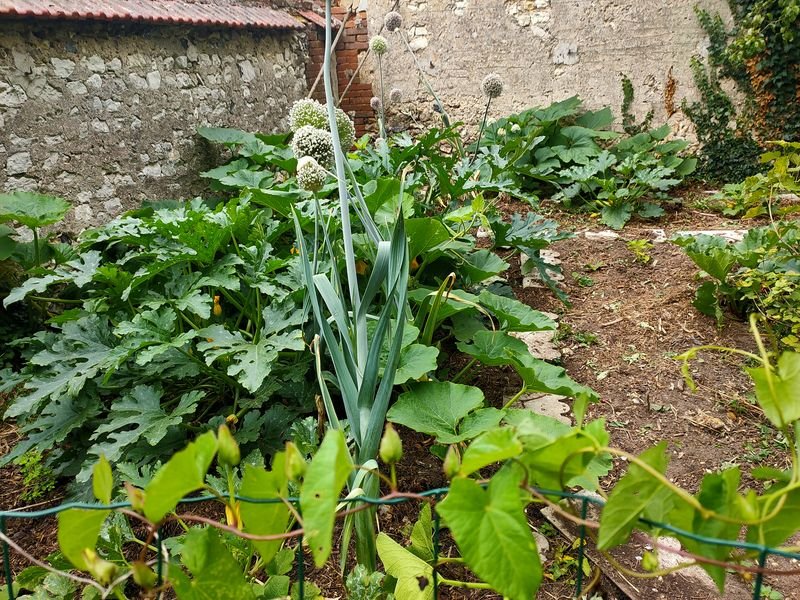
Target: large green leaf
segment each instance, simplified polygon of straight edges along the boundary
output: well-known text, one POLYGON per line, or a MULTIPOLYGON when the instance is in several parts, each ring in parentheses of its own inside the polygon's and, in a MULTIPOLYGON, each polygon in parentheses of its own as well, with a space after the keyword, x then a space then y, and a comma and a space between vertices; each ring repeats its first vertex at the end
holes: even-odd
POLYGON ((247 581, 240 565, 227 548, 217 531, 212 528, 193 528, 186 534, 181 555, 182 562, 191 574, 191 579, 185 572, 178 568, 170 570, 170 578, 178 600, 207 600, 227 598, 234 598, 244 600, 255 600, 256 596, 247 581))
POLYGON ((430 217, 423 218, 412 218, 405 221, 406 232, 409 240, 409 256, 413 258, 422 255, 450 239, 451 235, 445 226, 437 219, 430 217))
POLYGON ((479 577, 488 583, 499 593, 512 600, 529 600, 534 598, 542 577, 542 570, 535 542, 525 514, 519 487, 523 473, 516 469, 505 468, 492 477, 487 490, 483 489, 476 481, 463 477, 453 479, 448 495, 436 508, 449 528, 467 564, 479 577))
POLYGON ((778 360, 776 369, 767 374, 767 367, 759 367, 747 368, 747 372, 754 381, 756 398, 765 415, 776 427, 780 429, 800 419, 800 353, 794 352, 784 352, 778 360))
POLYGON ((198 335, 206 340, 197 343, 198 350, 204 353, 205 363, 210 365, 222 357, 230 357, 230 363, 227 369, 228 375, 235 377, 244 388, 253 393, 258 389, 271 372, 280 352, 287 349, 298 350, 303 349, 302 332, 299 328, 290 333, 279 335, 264 335, 256 342, 247 341, 239 331, 229 331, 223 325, 218 324, 199 330, 198 335))
POLYGON ((107 510, 69 509, 58 514, 58 540, 61 551, 68 560, 79 569, 84 570, 88 569, 84 554, 85 549, 94 550, 104 521, 111 512, 107 510))
MULTIPOLYGON (((244 468, 244 474, 239 492, 242 497, 258 499, 273 499, 286 498, 288 494, 288 479, 285 472, 285 454, 281 452, 274 455, 272 471, 268 471, 262 467, 247 464, 244 468)), ((246 532, 259 535, 284 534, 290 521, 290 512, 283 502, 269 503, 256 503, 243 501, 240 506, 240 512, 246 532)), ((269 563, 282 547, 282 540, 253 542, 265 563, 269 563)))
POLYGON ((490 250, 480 249, 465 257, 460 269, 469 279, 474 284, 494 276, 508 269, 510 265, 490 250))
POLYGON ((532 331, 555 330, 558 326, 553 320, 542 313, 517 300, 494 294, 484 289, 478 296, 481 305, 488 309, 498 320, 500 329, 507 331, 528 332, 532 331))
POLYGON ((56 223, 62 220, 71 207, 70 203, 63 199, 25 191, 17 191, 7 194, 0 194, 0 222, 16 221, 30 228, 38 228, 56 223))
POLYGON ((472 441, 462 457, 460 474, 467 476, 486 466, 518 456, 524 448, 512 428, 499 428, 487 431, 472 441))
MULTIPOLYGON (((773 547, 783 544, 791 536, 800 529, 800 490, 796 489, 787 493, 785 502, 777 514, 767 521, 757 525, 749 526, 747 534, 747 541, 773 547)), ((777 499, 759 499, 759 505, 764 515, 772 513, 777 505, 777 499)), ((769 488, 769 494, 780 492, 785 485, 779 484, 769 488)))
POLYGON ((231 128, 209 127, 199 127, 198 134, 209 141, 226 145, 231 146, 247 143, 257 139, 254 134, 231 128))
POLYGON ((529 355, 529 349, 525 343, 503 331, 489 330, 482 330, 475 333, 470 344, 459 342, 456 348, 488 366, 498 366, 515 364, 515 358, 522 356, 529 355))
POLYGON ((386 417, 389 421, 403 425, 417 431, 436 437, 437 441, 444 444, 456 443, 466 438, 459 432, 459 426, 466 416, 483 405, 484 397, 479 388, 448 382, 424 382, 414 386, 407 392, 403 393, 389 410, 386 417))
POLYGON ((158 471, 145 489, 144 514, 152 522, 159 522, 168 513, 174 510, 178 502, 188 494, 203 488, 207 471, 216 453, 217 447, 217 441, 214 433, 209 431, 201 435, 184 449, 178 452, 162 467, 158 471))
POLYGON ((413 526, 411 536, 409 550, 414 554, 423 560, 429 563, 433 563, 435 556, 435 550, 433 542, 433 529, 431 505, 427 503, 423 503, 418 520, 413 526))
MULTIPOLYGON (((671 490, 636 463, 632 463, 626 474, 615 486, 602 512, 598 541, 598 548, 604 550, 609 549, 625 542, 642 514, 651 505, 663 506, 665 510, 664 514, 647 516, 657 520, 664 519, 671 508, 671 490)), ((637 458, 663 475, 666 471, 668 460, 665 441, 645 451, 637 458)))
POLYGON ((603 206, 600 211, 600 221, 613 229, 618 230, 623 228, 625 224, 629 221, 633 213, 633 207, 628 201, 607 206, 603 206))
POLYGON ((308 468, 300 492, 300 504, 302 511, 305 534, 317 567, 321 567, 327 560, 331 552, 333 531, 336 509, 342 489, 353 469, 353 465, 343 433, 339 430, 328 430, 328 432, 308 468))
POLYGON ((396 598, 406 600, 434 600, 433 583, 433 568, 423 560, 395 542, 386 533, 379 533, 376 540, 378 553, 387 574, 398 580, 394 593, 396 598))
POLYGON ((90 439, 96 442, 91 451, 94 454, 107 456, 111 461, 117 461, 122 457, 126 449, 142 440, 146 441, 152 446, 156 446, 167 434, 171 428, 181 425, 186 417, 194 414, 198 403, 204 398, 204 393, 198 390, 183 394, 174 408, 169 412, 165 410, 161 403, 163 393, 161 389, 146 385, 135 386, 128 394, 113 403, 107 419, 99 425, 90 439))
MULTIPOLYGON (((439 350, 435 347, 422 344, 412 344, 402 349, 400 356, 400 361, 394 379, 394 384, 399 385, 405 383, 410 380, 418 380, 429 372, 437 369, 437 358, 439 354, 439 350)), ((410 329, 414 326, 407 326, 406 329, 410 329)))

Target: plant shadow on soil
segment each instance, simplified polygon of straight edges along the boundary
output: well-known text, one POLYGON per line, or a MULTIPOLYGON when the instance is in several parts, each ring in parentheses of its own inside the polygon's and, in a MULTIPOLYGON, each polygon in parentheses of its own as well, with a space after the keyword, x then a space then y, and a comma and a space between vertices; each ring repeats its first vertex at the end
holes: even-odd
MULTIPOLYGON (((651 228, 664 228, 667 237, 680 230, 744 228, 747 224, 684 208, 650 224, 633 221, 614 240, 587 240, 581 231, 605 229, 589 217, 561 213, 553 214, 564 228, 578 232, 575 237, 553 245, 560 256, 571 307, 565 307, 547 289, 524 289, 517 258, 506 275, 518 298, 536 309, 559 313, 561 328, 558 339, 563 365, 574 379, 597 390, 602 401, 589 407, 587 419, 606 418, 613 445, 637 454, 662 440, 668 440, 671 459, 668 475, 675 483, 694 493, 705 472, 737 464, 743 469, 743 485, 759 487, 747 474, 755 465, 788 466, 787 452, 750 399, 752 387, 739 359, 706 353, 691 369, 699 388, 693 393, 684 383, 675 355, 701 344, 715 344, 753 350, 754 346, 747 324, 729 315, 721 328, 690 305, 697 285, 696 268, 677 246, 667 243, 654 243, 649 264, 637 263, 626 241, 651 238, 651 228)), ((398 468, 400 490, 418 491, 446 485, 439 460, 430 453, 431 439, 400 427, 405 456, 398 468)), ((718 596, 680 573, 663 579, 633 582, 644 599, 710 599, 718 596)), ((39 558, 57 549, 55 519, 12 522, 8 524, 11 537, 39 558)), ((470 383, 484 390, 489 405, 501 406, 504 395, 517 392, 516 374, 500 368, 478 370, 470 383)), ((417 501, 379 509, 381 529, 403 544, 421 508, 417 501)), ((306 558, 307 578, 319 585, 326 597, 345 597, 335 553, 328 565, 317 571, 306 558)), ((4 485, 0 493, 0 509, 20 508, 21 479, 17 467, 9 466, 0 470, 4 485)), ((574 593, 574 570, 556 581, 544 580, 539 598, 570 598, 574 593)), ((439 595, 445 599, 500 598, 487 591, 449 589, 439 595)), ((724 598, 747 598, 751 584, 732 574, 724 598)), ((800 578, 766 578, 766 583, 794 599, 800 578)), ((634 569, 644 541, 626 546, 617 558, 634 569)), ((0 431, 0 455, 18 439, 14 427, 5 423, 0 431)), ((628 597, 604 576, 595 590, 607 598, 628 597)), ((546 573, 553 573, 553 548, 567 544, 557 533, 551 533, 546 573)), ((624 473, 625 464, 619 461, 602 483, 606 490, 624 473)), ((527 212, 527 206, 505 201, 501 208, 506 212, 527 212)), ((191 510, 218 516, 219 506, 196 506, 191 510)), ((533 507, 529 511, 532 525, 540 527, 545 521, 533 507)), ((23 557, 12 555, 12 568, 16 572, 27 566, 23 557)), ((443 533, 442 556, 454 551, 453 542, 443 533)), ((456 354, 449 357, 452 372, 466 360, 456 354)), ((798 568, 790 561, 773 561, 768 567, 798 568)), ((58 487, 49 504, 57 503, 64 488, 58 487)))

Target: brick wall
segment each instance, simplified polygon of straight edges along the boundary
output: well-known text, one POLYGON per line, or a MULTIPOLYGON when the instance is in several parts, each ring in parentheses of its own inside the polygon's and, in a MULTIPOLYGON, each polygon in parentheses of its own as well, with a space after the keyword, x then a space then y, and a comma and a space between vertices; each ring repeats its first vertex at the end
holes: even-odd
MULTIPOLYGON (((356 126, 357 135, 362 135, 369 129, 374 128, 375 118, 369 102, 373 95, 372 74, 368 64, 364 65, 352 83, 348 86, 359 64, 368 48, 367 12, 360 11, 352 15, 349 11, 350 2, 345 0, 332 8, 334 18, 344 25, 345 29, 335 49, 333 78, 334 82, 334 93, 338 99, 344 95, 340 105, 353 119, 356 126)), ((322 67, 324 58, 325 32, 321 24, 324 20, 324 10, 318 5, 314 11, 322 16, 319 23, 309 23, 307 28, 308 52, 308 61, 306 67, 306 78, 310 91, 322 67)), ((325 101, 324 87, 321 80, 313 91, 312 97, 321 102, 325 101)), ((338 34, 338 30, 334 30, 334 38, 338 34)))

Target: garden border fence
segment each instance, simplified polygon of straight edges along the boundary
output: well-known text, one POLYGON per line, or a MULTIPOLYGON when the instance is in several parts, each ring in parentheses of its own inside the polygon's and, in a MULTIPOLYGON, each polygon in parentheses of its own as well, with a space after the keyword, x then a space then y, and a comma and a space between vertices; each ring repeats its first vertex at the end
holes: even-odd
MULTIPOLYGON (((706 544, 737 548, 757 553, 758 570, 754 577, 753 600, 760 600, 766 562, 771 555, 800 560, 800 554, 776 548, 748 542, 708 537, 689 532, 673 526, 640 518, 639 522, 706 544)), ((131 502, 119 502, 106 505, 92 503, 72 502, 37 511, 0 511, 0 533, 7 537, 7 521, 11 519, 38 519, 56 515, 70 509, 109 510, 131 508, 131 502)), ((412 496, 387 499, 366 497, 342 498, 339 503, 382 505, 395 505, 432 497, 434 506, 450 489, 445 487, 423 491, 412 496)), ((549 496, 580 501, 580 519, 586 521, 589 505, 603 506, 604 502, 599 498, 578 493, 532 488, 543 496, 549 496)), ((583 587, 583 563, 586 559, 585 553, 587 537, 586 525, 579 525, 577 567, 575 589, 575 598, 580 598, 583 587)), ((295 562, 299 598, 304 598, 305 574, 305 553, 303 549, 303 536, 298 538, 295 562)), ((9 559, 12 549, 4 538, 0 541, 9 600, 15 600, 13 588, 13 575, 9 559)), ((260 499, 236 495, 234 499, 241 502, 257 504, 270 504, 286 502, 299 506, 299 497, 260 499)), ((440 518, 437 511, 433 511, 433 533, 434 561, 438 558, 440 547, 440 518)), ((159 586, 163 576, 163 553, 161 547, 163 539, 159 531, 155 541, 157 549, 156 570, 159 586)), ((230 497, 227 493, 183 498, 179 504, 190 504, 230 497)), ((438 572, 433 568, 433 586, 434 598, 438 598, 438 572)))

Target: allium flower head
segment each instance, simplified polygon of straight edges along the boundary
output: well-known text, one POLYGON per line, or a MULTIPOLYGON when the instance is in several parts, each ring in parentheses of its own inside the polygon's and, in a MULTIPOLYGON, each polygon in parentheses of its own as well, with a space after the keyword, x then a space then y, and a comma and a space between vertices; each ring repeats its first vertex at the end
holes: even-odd
POLYGON ((334 151, 332 139, 330 132, 307 125, 305 125, 296 131, 292 140, 291 147, 295 157, 299 159, 306 156, 312 157, 322 166, 327 167, 334 163, 334 151))
POLYGON ((337 107, 335 114, 341 148, 345 151, 347 151, 355 144, 355 127, 352 121, 345 111, 337 107))
POLYGON ((402 91, 398 88, 394 88, 389 92, 389 97, 390 101, 394 104, 398 103, 402 101, 402 91))
POLYGON ((295 102, 290 110, 289 116, 291 131, 298 131, 301 127, 309 125, 319 129, 327 129, 327 112, 325 106, 312 99, 302 99, 295 102))
POLYGON ((376 96, 373 96, 370 101, 370 105, 372 109, 376 112, 380 112, 382 109, 382 102, 380 98, 376 96))
POLYGON ((385 27, 388 31, 393 32, 401 28, 403 22, 402 17, 399 13, 395 11, 391 11, 386 14, 384 19, 384 23, 385 27))
POLYGON ((298 160, 296 179, 299 186, 303 189, 314 192, 318 191, 323 187, 328 175, 327 173, 313 157, 309 156, 304 156, 298 160))
POLYGON ((481 88, 485 96, 491 99, 499 97, 503 91, 503 80, 497 73, 489 73, 484 79, 481 85, 481 88))
POLYGON ((497 131, 497 135, 501 137, 505 136, 506 135, 506 131, 505 128, 499 128, 497 131))
POLYGON ((388 43, 385 37, 377 35, 370 39, 369 46, 371 50, 375 55, 380 56, 384 55, 389 49, 388 43))
POLYGON ((520 132, 521 128, 520 125, 515 123, 514 125, 513 123, 510 129, 510 130, 512 133, 516 133, 520 132))

